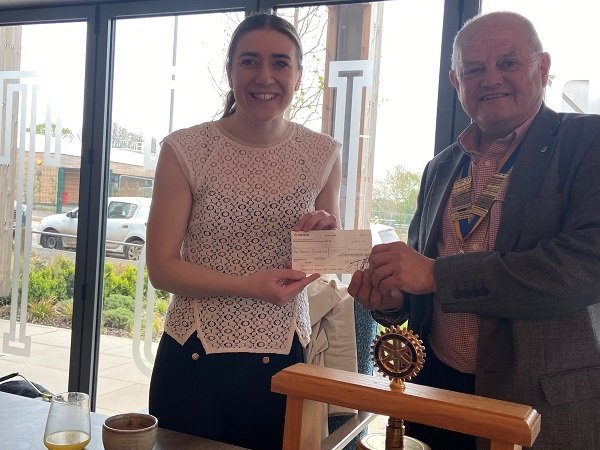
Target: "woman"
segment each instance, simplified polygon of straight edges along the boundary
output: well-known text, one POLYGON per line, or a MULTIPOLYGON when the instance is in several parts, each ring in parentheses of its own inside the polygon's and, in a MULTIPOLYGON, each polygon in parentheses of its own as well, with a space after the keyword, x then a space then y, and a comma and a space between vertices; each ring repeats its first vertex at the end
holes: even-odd
POLYGON ((175 293, 165 323, 165 329, 156 358, 150 389, 150 412, 158 417, 160 426, 252 449, 281 449, 286 398, 270 392, 271 376, 285 367, 303 361, 303 348, 308 344, 310 331, 306 286, 319 277, 290 269, 291 253, 290 232, 337 228, 338 224, 340 177, 339 144, 329 137, 285 120, 283 116, 301 82, 302 56, 300 41, 292 25, 275 15, 261 14, 246 18, 234 32, 228 52, 226 69, 231 89, 222 119, 174 132, 163 141, 156 177, 147 235, 147 266, 153 286, 175 293))

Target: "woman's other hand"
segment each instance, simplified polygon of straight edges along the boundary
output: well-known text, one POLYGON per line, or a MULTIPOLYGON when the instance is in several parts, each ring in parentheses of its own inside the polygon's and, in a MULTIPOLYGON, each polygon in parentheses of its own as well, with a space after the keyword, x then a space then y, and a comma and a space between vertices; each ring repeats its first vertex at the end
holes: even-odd
POLYGON ((315 211, 309 212, 302 216, 294 227, 293 231, 330 230, 337 229, 337 218, 333 215, 324 210, 319 210, 315 211))

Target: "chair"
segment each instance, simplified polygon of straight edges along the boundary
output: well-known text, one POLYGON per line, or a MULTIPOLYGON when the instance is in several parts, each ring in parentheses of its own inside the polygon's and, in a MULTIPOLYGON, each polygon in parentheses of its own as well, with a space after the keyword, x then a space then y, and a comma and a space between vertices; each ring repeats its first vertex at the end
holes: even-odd
MULTIPOLYGON (((323 366, 371 375, 373 371, 373 363, 370 353, 370 348, 376 334, 376 322, 372 319, 371 314, 348 294, 346 285, 340 282, 335 275, 324 275, 316 282, 308 286, 308 294, 312 329, 311 342, 307 349, 307 362, 323 366), (348 316, 354 319, 354 328, 350 327, 348 316), (332 354, 327 353, 328 348, 332 354)), ((352 450, 356 448, 357 441, 365 434, 367 425, 375 418, 373 414, 327 404, 324 410, 328 412, 327 424, 322 426, 324 439, 321 449, 326 450, 352 450)))
MULTIPOLYGON (((366 434, 368 425, 378 416, 370 412, 362 411, 358 411, 357 415, 349 417, 337 416, 329 417, 329 425, 330 435, 321 443, 321 450, 339 450, 337 449, 351 450, 355 449, 359 440, 366 434)), ((360 303, 354 301, 354 307, 357 353, 357 364, 358 368, 357 373, 368 375, 372 375, 374 366, 371 356, 371 345, 376 336, 377 324, 373 319, 370 312, 363 307, 360 303)))

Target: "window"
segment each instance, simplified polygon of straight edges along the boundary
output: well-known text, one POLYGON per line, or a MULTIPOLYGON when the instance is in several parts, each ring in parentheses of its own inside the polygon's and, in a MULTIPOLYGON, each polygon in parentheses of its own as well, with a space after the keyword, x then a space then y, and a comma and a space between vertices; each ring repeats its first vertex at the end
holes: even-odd
POLYGON ((560 112, 600 113, 600 69, 597 58, 593 57, 588 46, 581 43, 597 41, 597 18, 600 13, 600 5, 586 0, 576 0, 569 2, 568 7, 550 8, 546 2, 540 1, 521 2, 514 0, 483 0, 482 5, 482 12, 489 12, 499 10, 509 10, 523 14, 532 21, 539 35, 545 51, 549 52, 552 61, 549 77, 549 83, 546 89, 545 102, 550 108, 560 112))
POLYGON ((439 0, 435 5, 394 1, 333 6, 282 8, 276 12, 295 24, 300 33, 307 60, 300 95, 303 101, 297 100, 292 106, 291 116, 316 130, 331 134, 343 143, 342 221, 344 228, 365 228, 373 221, 392 225, 405 240, 408 224, 416 207, 416 198, 422 169, 433 154, 443 3, 439 0), (326 76, 323 91, 315 90, 315 77, 326 76), (417 40, 420 46, 412 45, 417 40))
MULTIPOLYGON (((144 260, 145 230, 160 142, 170 131, 220 117, 227 84, 224 68, 225 53, 233 29, 256 5, 256 1, 234 0, 223 5, 202 0, 141 2, 108 0, 93 7, 43 7, 20 10, 0 5, 0 31, 5 41, 16 45, 0 48, 3 101, 16 126, 0 129, 0 180, 11 195, 0 197, 0 217, 15 225, 0 229, 0 336, 3 368, 29 375, 39 366, 45 369, 31 378, 53 391, 78 390, 93 392, 95 409, 109 414, 146 408, 149 374, 170 296, 148 285, 144 260), (51 335, 30 318, 61 310, 64 321, 47 322, 60 334, 51 335), (37 273, 55 261, 61 274, 40 287, 37 273), (39 230, 39 224, 45 216, 54 216, 55 228, 39 230), (14 144, 9 151, 1 145, 9 134, 14 144), (35 296, 45 299, 32 311, 35 296), (31 345, 41 345, 41 351, 31 352, 31 345), (18 289, 29 279, 28 291, 18 289), (13 158, 10 170, 5 158, 13 158)), ((443 0, 426 3, 391 0, 371 2, 293 7, 291 1, 276 11, 298 26, 305 49, 303 84, 288 117, 313 129, 329 133, 343 143, 342 220, 346 228, 364 228, 377 221, 402 238, 414 210, 415 190, 424 164, 433 154, 443 0)))
POLYGON ((38 227, 44 217, 68 211, 78 203, 79 172, 82 141, 83 79, 86 48, 86 24, 82 22, 0 26, 0 39, 5 45, 0 46, 0 102, 5 112, 0 128, 0 184, 2 188, 0 199, 0 216, 4 223, 9 214, 15 227, 0 227, 0 357, 3 375, 17 371, 55 392, 67 391, 73 307, 75 253, 62 251, 63 233, 69 234, 74 241, 74 232, 70 233, 68 227, 75 219, 59 214, 65 229, 49 228, 44 235, 38 227))

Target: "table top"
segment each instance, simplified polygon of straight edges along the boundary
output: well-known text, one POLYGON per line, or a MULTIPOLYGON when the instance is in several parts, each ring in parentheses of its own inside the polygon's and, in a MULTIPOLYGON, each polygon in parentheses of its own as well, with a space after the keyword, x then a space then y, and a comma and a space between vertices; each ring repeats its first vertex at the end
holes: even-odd
MULTIPOLYGON (((32 399, 8 393, 0 392, 0 448, 14 450, 46 450, 43 441, 43 434, 50 403, 37 399, 32 399)), ((153 450, 243 450, 242 448, 205 439, 190 435, 159 428, 157 440, 153 450)), ((91 450, 103 450, 101 434, 102 424, 106 416, 92 412, 91 417, 91 430, 92 438, 86 449, 91 450)))

